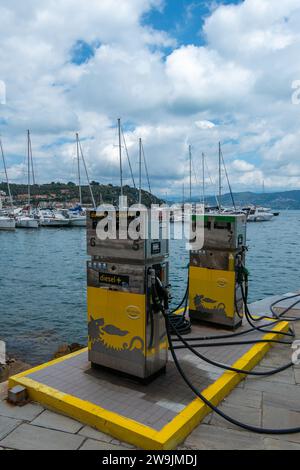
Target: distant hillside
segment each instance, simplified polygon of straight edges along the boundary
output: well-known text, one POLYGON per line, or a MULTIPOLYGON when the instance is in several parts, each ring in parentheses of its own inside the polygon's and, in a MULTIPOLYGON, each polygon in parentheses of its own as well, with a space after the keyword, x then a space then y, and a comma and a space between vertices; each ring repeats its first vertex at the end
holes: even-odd
MULTIPOLYGON (((291 190, 293 191, 288 191, 269 193, 262 193, 244 192, 234 193, 234 199, 237 206, 257 205, 271 208, 275 210, 300 210, 300 190, 291 190)), ((222 206, 232 206, 232 200, 230 194, 225 194, 222 197, 222 206)), ((213 206, 216 206, 216 196, 206 196, 206 202, 213 206)), ((178 196, 168 198, 170 203, 178 202, 182 202, 182 197, 178 196)), ((199 202, 201 198, 200 196, 197 198, 193 197, 192 202, 199 202)), ((189 202, 187 198, 186 202, 189 202)))
MULTIPOLYGON (((246 192, 234 193, 234 198, 236 205, 240 206, 253 205, 259 205, 269 207, 273 209, 284 210, 296 210, 300 209, 300 190, 294 190, 292 191, 279 192, 271 193, 266 193, 258 194, 250 192, 246 192)), ((232 202, 230 194, 225 194, 222 198, 222 206, 232 206, 232 202)), ((215 205, 216 201, 215 197, 209 197, 208 201, 211 205, 215 205)))
MULTIPOLYGON (((75 203, 79 201, 79 192, 78 188, 74 183, 70 182, 66 184, 57 182, 40 185, 31 185, 31 191, 32 201, 36 203, 52 203, 57 202, 64 203, 71 202, 75 203)), ((92 182, 93 193, 97 205, 103 202, 117 204, 120 193, 120 187, 111 185, 102 185, 96 182, 92 182)), ((13 198, 16 204, 22 204, 27 202, 27 197, 28 187, 24 184, 11 184, 11 190, 13 198)), ((152 204, 161 204, 165 202, 146 191, 142 191, 142 203, 149 207, 152 204)), ((128 197, 128 201, 130 205, 138 201, 138 190, 124 185, 124 195, 128 197)), ((91 199, 88 186, 82 186, 82 192, 83 204, 91 204, 91 199)), ((2 182, 0 185, 0 191, 7 193, 7 184, 2 182)))

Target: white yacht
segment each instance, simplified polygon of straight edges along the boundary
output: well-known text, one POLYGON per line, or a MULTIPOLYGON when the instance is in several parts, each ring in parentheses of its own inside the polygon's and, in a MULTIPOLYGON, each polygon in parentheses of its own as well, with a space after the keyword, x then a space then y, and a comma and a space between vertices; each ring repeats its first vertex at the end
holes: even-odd
POLYGON ((32 147, 30 133, 28 129, 27 134, 27 151, 28 173, 28 204, 26 207, 17 209, 14 211, 16 222, 16 227, 26 229, 35 229, 39 228, 39 223, 38 219, 34 217, 32 213, 31 198, 31 176, 33 184, 35 184, 35 179, 33 163, 32 147))
MULTIPOLYGON (((2 194, 0 194, 0 230, 15 230, 16 226, 15 221, 15 219, 7 213, 7 211, 2 209, 2 194)), ((0 139, 0 148, 3 164, 6 180, 8 192, 10 203, 10 212, 14 211, 13 210, 13 202, 10 187, 7 170, 5 157, 1 137, 0 139)))
POLYGON ((68 214, 70 226, 77 227, 86 227, 86 210, 81 207, 81 205, 76 205, 73 209, 69 209, 68 214))
POLYGON ((39 228, 39 221, 33 217, 29 215, 21 215, 16 217, 16 227, 19 228, 35 229, 39 228))
POLYGON ((4 230, 6 231, 10 231, 15 230, 16 226, 16 222, 15 222, 14 218, 7 216, 1 216, 0 214, 0 231, 4 230))
POLYGON ((247 221, 250 222, 259 222, 270 221, 273 219, 274 215, 271 211, 271 210, 266 208, 260 207, 252 207, 247 209, 248 214, 247 221))
POLYGON ((59 212, 55 211, 51 209, 41 209, 39 212, 39 222, 41 226, 46 227, 64 227, 69 225, 69 219, 64 216, 59 212))

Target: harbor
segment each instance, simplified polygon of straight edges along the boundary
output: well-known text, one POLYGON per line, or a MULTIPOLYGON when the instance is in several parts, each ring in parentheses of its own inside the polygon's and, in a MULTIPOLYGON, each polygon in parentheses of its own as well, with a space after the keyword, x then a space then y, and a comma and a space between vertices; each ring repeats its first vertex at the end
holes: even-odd
MULTIPOLYGON (((298 443, 291 432, 290 440, 271 437, 273 432, 266 438, 255 438, 248 432, 259 433, 259 429, 268 429, 270 417, 269 400, 276 400, 278 384, 289 384, 295 396, 298 392, 299 386, 296 363, 288 369, 283 366, 287 351, 291 354, 291 343, 285 340, 285 335, 290 335, 288 317, 297 318, 300 312, 294 299, 298 297, 297 290, 284 295, 268 298, 252 303, 239 311, 234 306, 235 316, 231 318, 224 310, 214 310, 204 303, 200 309, 195 299, 195 311, 189 312, 187 293, 184 301, 187 306, 176 311, 171 326, 176 319, 174 332, 181 338, 179 331, 183 331, 180 323, 184 320, 189 326, 183 337, 184 348, 192 346, 191 353, 181 348, 180 344, 174 343, 175 339, 168 336, 169 351, 166 372, 161 375, 153 377, 149 383, 139 384, 131 375, 143 373, 141 369, 137 369, 137 358, 130 362, 129 350, 121 348, 124 341, 115 343, 113 330, 117 327, 110 325, 106 326, 111 350, 106 359, 106 349, 95 349, 95 355, 91 356, 94 347, 102 337, 103 320, 99 320, 100 337, 98 339, 98 328, 91 312, 92 302, 101 302, 99 294, 107 292, 111 296, 119 296, 118 302, 125 302, 124 306, 115 304, 117 309, 130 308, 130 316, 137 314, 138 297, 135 293, 131 300, 121 299, 131 290, 122 283, 119 288, 103 288, 99 292, 98 281, 91 275, 95 270, 99 271, 99 255, 107 244, 106 255, 111 263, 116 255, 120 261, 120 253, 113 247, 119 240, 107 240, 94 243, 88 249, 88 254, 97 255, 97 263, 88 264, 88 285, 87 290, 90 320, 88 328, 89 341, 87 349, 78 345, 78 349, 49 362, 44 355, 46 362, 41 364, 42 350, 35 358, 32 348, 33 335, 29 333, 29 344, 32 352, 27 351, 27 360, 40 365, 34 367, 26 366, 24 371, 11 376, 2 386, 2 394, 3 432, 0 447, 6 448, 25 449, 36 448, 36 443, 32 442, 36 432, 40 433, 39 444, 40 448, 67 449, 132 449, 136 448, 158 450, 205 448, 209 449, 213 445, 209 438, 197 440, 197 435, 201 436, 203 425, 208 437, 210 433, 221 432, 225 424, 218 414, 230 411, 231 426, 225 425, 225 431, 229 439, 236 435, 237 439, 236 444, 224 442, 224 448, 238 449, 242 442, 243 446, 251 448, 256 444, 258 449, 279 448, 284 447, 297 448, 298 443), (215 404, 209 406, 190 391, 178 373, 181 369, 179 364, 183 365, 189 378, 208 402, 215 404), (243 393, 257 396, 256 407, 244 405, 236 406, 235 402, 231 405, 231 395, 235 396, 243 393), (232 335, 221 326, 226 317, 226 327, 235 317, 238 322, 232 335), (26 407, 34 415, 32 420, 15 418, 19 416, 26 416, 26 407), (106 367, 97 369, 90 366, 92 361, 100 361, 106 367), (276 385, 275 396, 266 393, 271 383, 276 385), (199 316, 219 326, 197 323, 199 316), (113 360, 114 355, 121 357, 126 354, 128 358, 124 363, 113 360), (239 423, 241 416, 249 432, 240 431, 239 423), (205 344, 193 344, 193 337, 206 340, 205 344), (272 320, 272 315, 286 315, 288 311, 287 322, 284 317, 272 320), (278 366, 272 358, 272 353, 276 359, 282 354, 281 361, 278 366), (115 374, 114 369, 120 368, 122 375, 115 374), (123 376, 124 370, 130 370, 130 376, 123 376), (216 412, 212 414, 210 406, 218 407, 216 412), (276 300, 276 309, 268 313, 276 300), (228 342, 222 347, 223 339, 228 337, 228 342), (22 408, 15 407, 19 400, 22 408), (236 336, 244 341, 236 342, 236 336), (275 374, 271 371, 275 368, 279 371, 275 374), (43 433, 47 442, 47 447, 43 440, 43 433), (133 302, 129 308, 127 302, 133 302), (195 356, 198 347, 200 352, 195 356), (244 316, 243 322, 238 320, 244 316), (223 366, 225 358, 227 366, 223 366)), ((204 241, 212 251, 217 239, 217 248, 232 250, 233 245, 228 245, 226 233, 220 224, 222 220, 232 224, 239 220, 244 221, 242 226, 233 230, 242 230, 236 240, 242 240, 246 233, 246 215, 236 215, 207 214, 208 220, 218 220, 215 230, 221 230, 220 235, 216 232, 205 236, 204 241)), ((170 280, 173 285, 178 284, 178 291, 174 303, 179 301, 186 276, 190 277, 190 303, 196 298, 193 289, 198 290, 196 255, 193 251, 189 273, 184 267, 189 259, 181 260, 181 276, 171 262, 170 280)), ((85 254, 84 248, 96 227, 90 218, 87 229, 68 233, 81 234, 82 248, 80 253, 85 254)), ((286 410, 285 429, 293 429, 292 423, 297 415, 297 409, 286 410)), ((85 302, 83 300, 81 314, 76 320, 73 314, 72 324, 78 323, 78 331, 84 331, 86 322, 83 316, 85 302)), ((100 270, 106 269, 107 275, 98 279, 111 283, 110 268, 104 268, 103 257, 100 270)), ((65 313, 67 323, 64 329, 60 314, 58 331, 67 331, 70 316, 65 313)), ((119 276, 125 280, 124 272, 135 274, 125 265, 126 272, 118 266, 119 276)), ((62 227, 54 232, 54 236, 66 236, 67 232, 62 227)), ((37 349, 44 344, 39 341, 48 337, 43 334, 37 335, 37 349)), ((74 334, 72 341, 78 340, 85 344, 85 335, 78 337, 74 334)), ((273 222, 259 227, 269 227, 274 224, 282 225, 277 217, 273 222)), ((287 213, 281 216, 289 218, 294 217, 296 221, 299 213, 291 214, 287 213)), ((85 281, 82 277, 79 293, 82 297, 85 281)), ((162 342, 156 353, 160 358, 164 347, 162 342)), ((49 308, 53 310, 53 300, 49 298, 49 308)), ((11 233, 1 233, 7 238, 15 235, 11 233)), ((89 211, 89 216, 93 217, 99 212, 89 211)), ((292 337, 296 339, 297 329, 293 329, 292 337)), ((222 272, 223 277, 228 274, 227 267, 222 272)), ((128 240, 125 246, 131 247, 132 241, 128 240)), ((156 331, 151 342, 158 339, 156 331)), ((266 243, 270 244, 270 236, 266 236, 266 243)), ((171 243, 171 253, 177 247, 171 243)), ((49 341, 45 345, 49 355, 49 341)), ((45 320, 42 316, 41 325, 45 326, 45 320)), ((224 309, 226 301, 223 293, 220 299, 224 299, 224 309)), ((125 340, 132 344, 134 340, 129 338, 125 340)), ((184 251, 183 245, 176 250, 184 251)), ((238 296, 237 291, 234 287, 234 296, 238 296)), ((79 263, 85 264, 83 256, 79 263)), ((274 225, 269 233, 274 233, 274 225)), ((32 320, 32 310, 28 315, 32 320)), ((109 310, 107 318, 111 322, 109 310)), ((49 266, 46 271, 49 279, 49 266)), ((36 297, 30 288, 33 299, 36 297)), ((40 313, 40 300, 37 305, 40 313)), ((295 233, 291 227, 291 236, 295 233)), ((141 269, 135 264, 135 270, 141 269)), ((113 274, 116 268, 112 264, 113 274)), ((282 278, 279 282, 282 290, 282 278)), ((14 330, 14 342, 17 336, 14 330)), ((59 256, 59 267, 62 260, 59 256)), ((162 269, 166 261, 164 257, 162 269)), ((150 328, 147 321, 146 328, 150 328)), ((263 239, 260 233, 259 240, 263 239)))
POLYGON ((84 465, 119 466, 136 470, 141 466, 196 467, 232 463, 236 455, 258 462, 261 452, 279 462, 280 451, 300 450, 300 205, 299 117, 300 83, 298 62, 300 13, 299 0, 212 0, 197 2, 190 0, 122 0, 15 2, 3 0, 0 5, 0 251, 0 453, 4 467, 21 458, 26 463, 31 451, 43 451, 58 464, 61 450, 84 465))

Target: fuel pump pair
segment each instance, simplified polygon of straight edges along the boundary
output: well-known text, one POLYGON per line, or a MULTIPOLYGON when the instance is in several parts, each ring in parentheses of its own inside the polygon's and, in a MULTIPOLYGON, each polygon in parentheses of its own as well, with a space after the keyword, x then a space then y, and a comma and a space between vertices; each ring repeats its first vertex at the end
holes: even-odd
MULTIPOLYGON (((109 211, 89 211, 87 223, 88 254, 92 257, 87 264, 87 293, 89 348, 89 359, 93 365, 108 368, 146 382, 151 380, 166 369, 168 354, 168 345, 165 320, 162 310, 166 311, 168 301, 166 291, 169 281, 169 243, 163 236, 163 231, 160 225, 156 239, 151 239, 151 219, 149 211, 144 219, 147 237, 133 240, 129 237, 120 237, 121 227, 128 228, 131 223, 139 224, 141 216, 139 212, 109 211), (97 229, 106 219, 115 217, 115 239, 98 236, 97 229), (159 307, 164 301, 164 309, 159 307)), ((193 216, 193 223, 197 223, 197 217, 202 217, 204 232, 204 246, 199 250, 190 252, 189 285, 189 313, 191 321, 206 322, 236 329, 241 323, 243 314, 243 302, 239 279, 239 265, 245 264, 246 238, 246 215, 231 215, 211 214, 202 216, 193 216)))

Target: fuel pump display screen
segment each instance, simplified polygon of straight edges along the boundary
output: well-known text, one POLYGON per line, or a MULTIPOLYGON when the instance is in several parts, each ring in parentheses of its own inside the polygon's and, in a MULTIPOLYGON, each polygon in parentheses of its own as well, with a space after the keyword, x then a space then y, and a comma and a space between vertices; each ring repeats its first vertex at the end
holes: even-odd
POLYGON ((102 283, 109 285, 117 286, 121 286, 125 284, 129 286, 129 276, 116 274, 112 274, 101 272, 99 272, 99 282, 102 283))
POLYGON ((154 254, 159 254, 161 251, 161 243, 159 242, 153 242, 151 245, 151 252, 152 256, 154 254))

